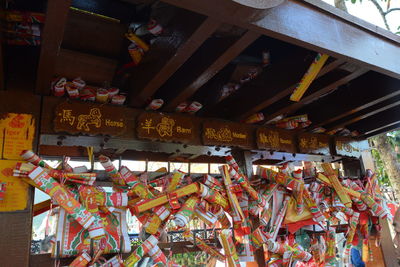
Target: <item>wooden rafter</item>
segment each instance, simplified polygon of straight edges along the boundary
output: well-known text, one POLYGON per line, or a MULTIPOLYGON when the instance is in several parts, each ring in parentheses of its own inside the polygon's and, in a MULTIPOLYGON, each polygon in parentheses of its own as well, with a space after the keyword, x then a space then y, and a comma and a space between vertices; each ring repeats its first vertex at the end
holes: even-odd
POLYGON ((371 107, 368 112, 364 113, 345 121, 338 124, 335 124, 329 127, 328 131, 333 130, 338 128, 342 128, 346 126, 362 120, 368 118, 377 114, 395 107, 399 105, 400 105, 400 100, 390 104, 382 104, 383 107, 378 108, 374 107, 371 107))
POLYGON ((394 55, 398 54, 400 49, 398 42, 399 38, 394 35, 390 38, 376 31, 376 27, 365 23, 358 23, 359 19, 353 17, 344 19, 338 12, 328 12, 321 7, 303 1, 289 0, 282 4, 263 13, 256 18, 250 14, 245 17, 238 18, 235 14, 240 12, 237 9, 223 10, 224 6, 227 1, 221 0, 209 0, 205 1, 189 0, 184 1, 176 0, 162 0, 165 2, 209 16, 217 17, 227 23, 251 30, 316 51, 322 51, 336 58, 344 58, 349 62, 355 63, 363 67, 383 73, 396 78, 400 78, 400 65, 394 55), (363 40, 363 49, 360 49, 359 43, 355 40, 363 40), (371 51, 379 51, 379 53, 366 53, 366 46, 371 51))
MULTIPOLYGON (((240 120, 244 119, 253 114, 259 112, 264 109, 268 107, 274 103, 290 95, 293 91, 297 84, 298 83, 296 83, 279 92, 279 93, 273 96, 266 99, 259 104, 246 111, 235 119, 240 120)), ((341 59, 337 59, 323 67, 316 77, 316 79, 330 72, 345 63, 345 61, 341 59)))
POLYGON ((366 138, 367 138, 378 135, 384 133, 392 131, 400 128, 400 120, 388 124, 378 128, 365 132, 363 136, 361 137, 366 138))
POLYGON ((248 46, 257 39, 260 35, 251 31, 248 31, 241 37, 222 54, 218 58, 199 76, 188 86, 181 91, 169 102, 165 108, 168 112, 174 110, 176 106, 190 98, 198 89, 211 79, 211 78, 236 57, 248 46))
POLYGON ((338 80, 311 94, 305 97, 298 102, 283 108, 266 117, 266 121, 268 121, 280 115, 285 114, 290 114, 296 111, 307 104, 308 104, 320 98, 334 90, 338 87, 343 85, 356 78, 366 73, 368 71, 364 69, 360 69, 338 80))
POLYGON ((362 134, 373 131, 377 129, 384 128, 398 121, 399 119, 397 115, 398 114, 400 113, 400 105, 399 105, 386 110, 369 117, 362 120, 356 122, 346 127, 347 128, 352 131, 355 130, 362 134))
MULTIPOLYGON (((2 41, 0 41, 0 90, 5 90, 5 79, 4 70, 3 63, 4 65, 3 48, 2 44, 3 45, 2 41)), ((3 40, 2 39, 2 34, 0 31, 0 40, 3 40)), ((1 27, 1 22, 0 25, 1 27)))
POLYGON ((69 9, 72 0, 49 0, 47 6, 46 19, 42 36, 42 41, 40 58, 37 71, 36 90, 35 88, 36 93, 43 94, 49 94, 51 81, 52 81, 57 58, 63 38, 65 26, 67 21, 69 9))
POLYGON ((220 24, 218 21, 212 18, 207 18, 197 29, 184 44, 183 43, 176 52, 166 63, 156 75, 145 85, 135 97, 132 102, 133 106, 140 107, 144 105, 148 99, 181 67, 188 59, 201 45, 217 28, 220 24))
POLYGON ((332 123, 346 117, 354 114, 368 108, 380 103, 381 103, 394 97, 400 95, 400 90, 393 92, 369 102, 359 106, 355 107, 348 111, 340 114, 336 116, 323 121, 315 125, 314 124, 314 128, 332 123))

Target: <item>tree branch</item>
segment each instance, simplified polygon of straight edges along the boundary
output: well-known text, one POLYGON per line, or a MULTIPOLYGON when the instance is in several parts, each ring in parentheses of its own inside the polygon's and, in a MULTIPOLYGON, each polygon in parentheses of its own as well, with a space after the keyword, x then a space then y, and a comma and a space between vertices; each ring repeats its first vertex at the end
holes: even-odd
POLYGON ((390 13, 394 11, 400 11, 400 8, 391 8, 393 9, 389 9, 385 12, 385 16, 390 13))
POLYGON ((387 30, 391 31, 390 27, 389 26, 386 18, 386 14, 384 10, 382 8, 377 1, 378 0, 370 0, 375 6, 378 10, 381 15, 381 16, 383 20, 387 30))

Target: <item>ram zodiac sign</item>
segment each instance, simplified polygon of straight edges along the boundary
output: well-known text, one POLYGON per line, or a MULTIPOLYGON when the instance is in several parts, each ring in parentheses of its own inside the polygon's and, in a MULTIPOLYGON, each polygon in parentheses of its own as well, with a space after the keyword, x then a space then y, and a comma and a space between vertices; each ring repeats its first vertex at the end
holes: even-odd
POLYGON ((89 125, 93 125, 97 128, 99 128, 101 125, 101 115, 102 117, 100 110, 97 108, 92 108, 91 110, 90 108, 90 113, 86 115, 86 114, 79 115, 78 118, 77 130, 91 131, 90 130, 89 125))

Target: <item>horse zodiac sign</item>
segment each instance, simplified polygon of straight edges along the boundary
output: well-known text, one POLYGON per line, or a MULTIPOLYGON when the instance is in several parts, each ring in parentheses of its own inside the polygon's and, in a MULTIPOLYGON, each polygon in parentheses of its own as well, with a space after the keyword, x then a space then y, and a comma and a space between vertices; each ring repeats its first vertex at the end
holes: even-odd
POLYGON ((90 113, 88 115, 84 115, 84 114, 78 116, 78 120, 77 129, 78 130, 90 131, 89 125, 93 125, 97 128, 99 128, 101 125, 101 115, 102 117, 100 110, 97 108, 92 108, 91 110, 90 108, 90 113))

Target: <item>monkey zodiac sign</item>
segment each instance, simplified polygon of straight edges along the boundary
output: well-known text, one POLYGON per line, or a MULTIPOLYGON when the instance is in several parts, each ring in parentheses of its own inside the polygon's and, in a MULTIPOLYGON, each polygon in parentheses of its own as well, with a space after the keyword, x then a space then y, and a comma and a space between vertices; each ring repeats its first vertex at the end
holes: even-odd
POLYGON ((88 115, 84 114, 78 116, 78 120, 77 129, 79 130, 90 131, 89 125, 93 125, 97 128, 99 128, 101 125, 101 115, 102 117, 100 110, 97 108, 92 108, 91 110, 90 108, 90 112, 88 115))

